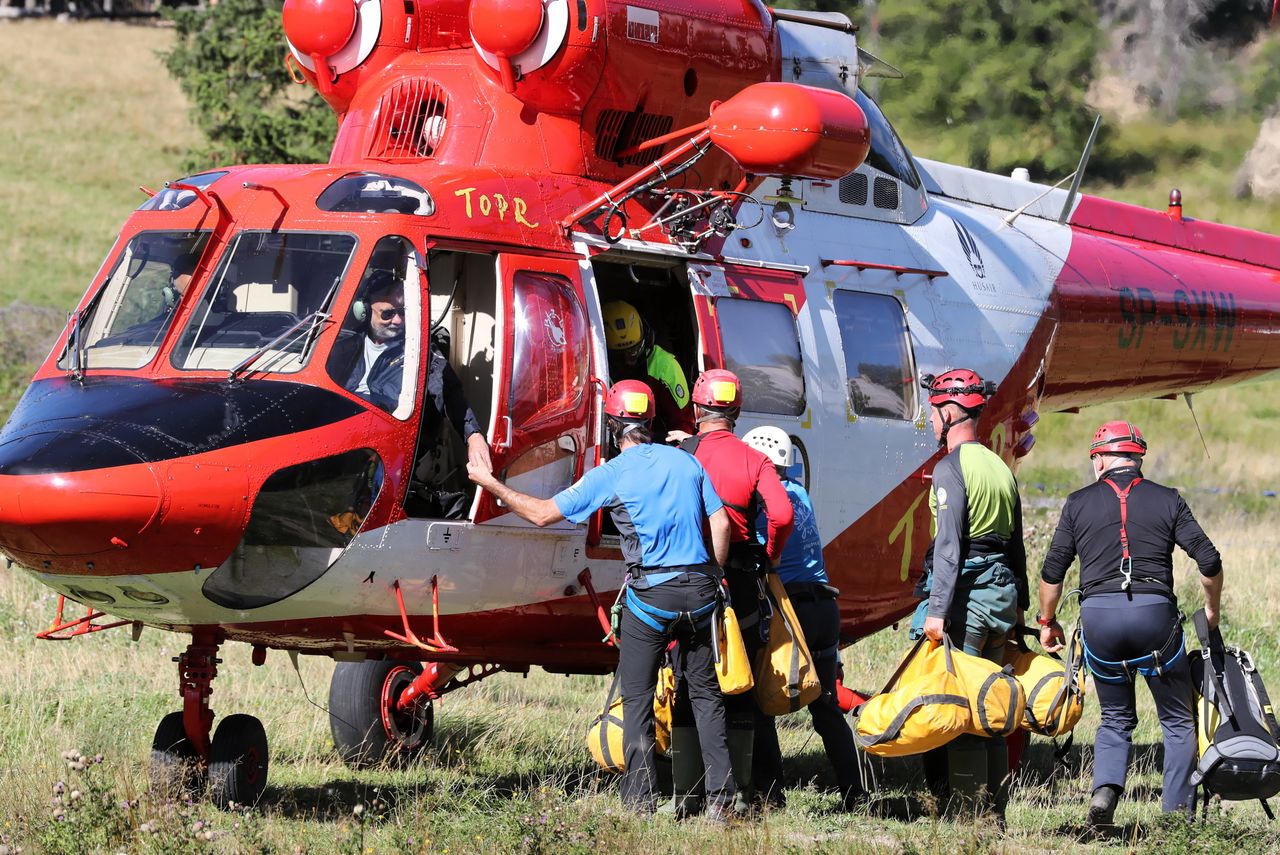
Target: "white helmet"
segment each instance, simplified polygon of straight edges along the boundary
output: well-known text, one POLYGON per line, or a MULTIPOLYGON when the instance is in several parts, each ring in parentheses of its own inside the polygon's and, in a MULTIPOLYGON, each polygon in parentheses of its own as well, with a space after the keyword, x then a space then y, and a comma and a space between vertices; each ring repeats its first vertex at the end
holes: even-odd
POLYGON ((752 429, 743 437, 743 441, 748 445, 763 453, 774 465, 785 468, 791 465, 793 444, 788 434, 782 429, 772 426, 763 426, 752 429))

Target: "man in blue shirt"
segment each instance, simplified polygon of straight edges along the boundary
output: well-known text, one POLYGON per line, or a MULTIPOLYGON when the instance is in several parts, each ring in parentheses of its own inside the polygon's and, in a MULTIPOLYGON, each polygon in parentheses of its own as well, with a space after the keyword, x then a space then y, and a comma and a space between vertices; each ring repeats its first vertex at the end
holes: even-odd
POLYGON ((610 433, 619 453, 549 500, 530 496, 504 485, 485 467, 469 462, 469 477, 524 519, 542 527, 563 520, 582 524, 598 509, 609 506, 622 537, 624 555, 630 568, 620 632, 619 680, 624 710, 624 774, 620 793, 625 807, 649 815, 656 809, 655 749, 653 702, 660 660, 672 637, 679 640, 679 671, 688 685, 706 771, 707 817, 723 822, 731 815, 735 789, 729 762, 723 706, 714 667, 711 627, 720 598, 721 567, 727 557, 730 531, 729 519, 703 468, 694 457, 674 448, 652 444, 651 423, 655 410, 654 395, 646 384, 635 380, 618 382, 609 392, 605 404, 610 433), (709 520, 716 564, 710 563, 703 535, 703 519, 709 520))
MULTIPOLYGON (((752 429, 743 438, 743 442, 764 454, 775 466, 793 508, 794 524, 775 569, 785 587, 810 650, 823 692, 808 708, 816 731, 821 738, 839 783, 842 807, 847 810, 855 807, 865 794, 858 772, 858 761, 853 734, 837 702, 837 682, 839 666, 840 617, 836 598, 840 591, 828 584, 816 516, 805 487, 785 475, 792 458, 792 440, 785 431, 772 425, 752 429)), ((755 766, 772 777, 780 788, 785 785, 776 730, 770 726, 756 742, 755 766)), ((759 520, 756 525, 757 539, 764 542, 765 525, 759 520)))

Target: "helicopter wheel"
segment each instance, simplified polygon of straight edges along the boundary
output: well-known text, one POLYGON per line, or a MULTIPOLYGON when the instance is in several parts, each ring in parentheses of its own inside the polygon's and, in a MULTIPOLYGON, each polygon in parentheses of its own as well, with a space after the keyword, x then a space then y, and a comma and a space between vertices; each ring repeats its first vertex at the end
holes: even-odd
POLYGON ((353 769, 363 769, 381 764, 406 765, 417 758, 431 740, 434 727, 434 707, 428 700, 407 713, 396 710, 396 703, 402 693, 422 670, 422 664, 388 661, 338 662, 332 677, 329 698, 330 725, 335 747, 344 762, 353 769))
POLYGON ((267 738, 261 722, 255 717, 243 714, 235 714, 224 717, 218 725, 211 744, 208 770, 211 800, 218 808, 227 809, 235 805, 247 806, 256 804, 266 787, 269 761, 267 738))
POLYGON ((181 799, 196 793, 204 784, 203 768, 196 750, 186 735, 182 711, 174 711, 162 718, 153 737, 149 769, 149 774, 152 790, 165 799, 181 799))

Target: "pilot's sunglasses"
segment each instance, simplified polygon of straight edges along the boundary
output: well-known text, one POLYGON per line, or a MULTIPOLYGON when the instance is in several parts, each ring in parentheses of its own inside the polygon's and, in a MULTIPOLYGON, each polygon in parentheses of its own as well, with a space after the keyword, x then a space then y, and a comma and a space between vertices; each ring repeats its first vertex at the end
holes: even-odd
POLYGON ((393 307, 391 308, 383 309, 379 311, 380 320, 387 321, 398 315, 403 318, 405 311, 403 307, 393 307))

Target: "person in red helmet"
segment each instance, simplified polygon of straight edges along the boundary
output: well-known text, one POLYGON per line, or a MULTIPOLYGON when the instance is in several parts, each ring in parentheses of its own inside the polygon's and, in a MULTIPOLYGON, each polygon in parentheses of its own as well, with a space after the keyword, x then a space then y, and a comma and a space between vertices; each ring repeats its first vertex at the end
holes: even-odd
POLYGON ((1051 653, 1062 648, 1065 636, 1055 616, 1066 575, 1077 554, 1080 558, 1081 619, 1086 661, 1092 671, 1102 719, 1095 738, 1093 792, 1087 820, 1095 828, 1112 825, 1117 801, 1125 786, 1133 731, 1136 726, 1135 676, 1142 674, 1153 697, 1164 735, 1162 808, 1165 812, 1194 808, 1195 791, 1189 779, 1196 764, 1197 743, 1192 704, 1190 669, 1185 652, 1171 564, 1175 544, 1196 560, 1205 597, 1205 614, 1211 629, 1218 625, 1223 578, 1221 557, 1178 492, 1143 477, 1141 465, 1148 445, 1137 427, 1126 421, 1110 421, 1098 428, 1088 449, 1096 482, 1069 495, 1042 567, 1039 622, 1043 647, 1051 653))
POLYGON ((721 595, 721 566, 729 556, 729 519, 701 464, 680 450, 651 442, 655 395, 647 384, 635 380, 618 382, 607 393, 605 405, 610 436, 619 453, 588 472, 578 482, 547 500, 528 495, 504 485, 482 463, 468 463, 469 477, 526 520, 542 527, 564 519, 581 524, 600 508, 609 507, 621 536, 623 553, 629 569, 620 628, 618 678, 624 705, 624 773, 621 785, 622 804, 639 814, 651 814, 656 807, 655 739, 653 705, 659 662, 672 638, 680 641, 676 662, 690 698, 706 775, 707 817, 721 822, 731 815, 735 792, 726 739, 725 714, 714 669, 711 627, 721 595), (709 521, 715 561, 708 555, 703 536, 703 521, 709 521))
MULTIPOLYGON (((912 620, 911 637, 941 641, 944 635, 967 653, 1001 663, 1008 632, 1021 623, 1029 601, 1020 499, 1016 480, 1005 462, 978 441, 978 419, 996 387, 969 369, 953 369, 939 376, 925 376, 934 434, 947 453, 933 469, 929 501, 936 536, 926 556, 926 572, 916 589, 923 599, 912 620)), ((1008 750, 1004 739, 965 735, 925 757, 927 777, 935 794, 952 801, 956 808, 989 807, 1002 816, 1007 795, 1008 750)))
MULTIPOLYGON (((706 470, 727 511, 731 523, 730 550, 725 576, 749 658, 753 661, 764 641, 760 634, 765 625, 760 621, 761 572, 777 562, 793 525, 793 507, 772 463, 766 456, 734 435, 733 429, 742 405, 742 389, 738 377, 729 370, 714 369, 703 372, 696 380, 691 394, 698 433, 684 440, 681 448, 693 454, 706 470), (763 546, 756 540, 755 525, 762 504, 767 523, 763 546)), ((783 776, 773 719, 760 713, 750 693, 725 697, 729 746, 738 795, 737 812, 748 813, 757 794, 779 807, 783 799, 783 776), (762 756, 766 761, 757 769, 752 758, 762 756)), ((687 699, 681 689, 673 711, 672 759, 676 796, 672 804, 677 810, 701 777, 693 736, 687 699)))

